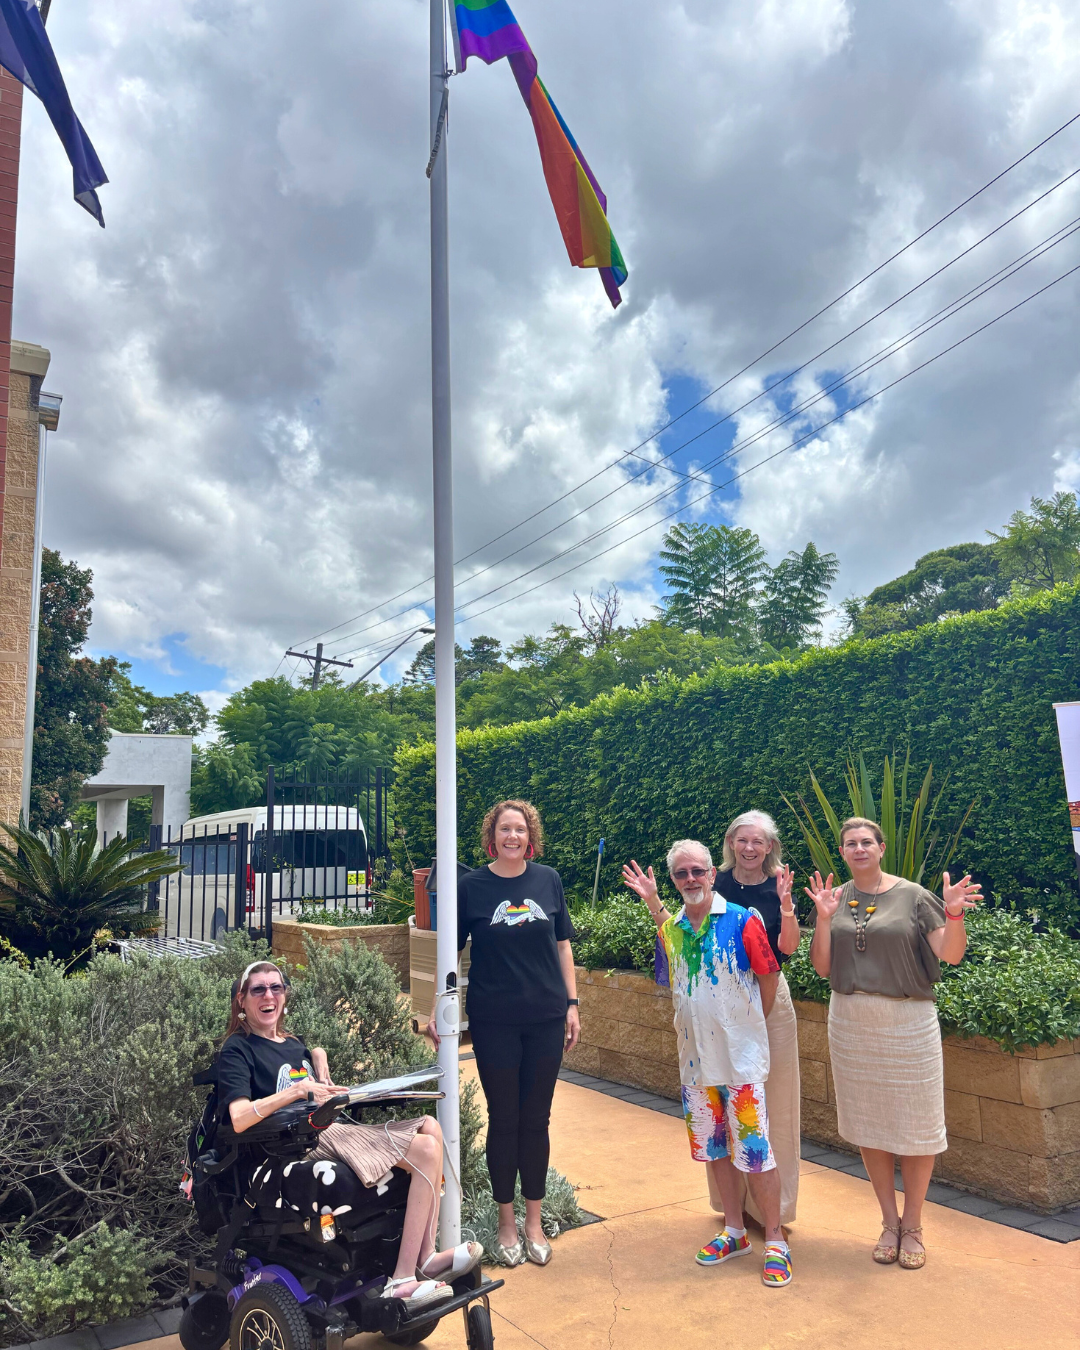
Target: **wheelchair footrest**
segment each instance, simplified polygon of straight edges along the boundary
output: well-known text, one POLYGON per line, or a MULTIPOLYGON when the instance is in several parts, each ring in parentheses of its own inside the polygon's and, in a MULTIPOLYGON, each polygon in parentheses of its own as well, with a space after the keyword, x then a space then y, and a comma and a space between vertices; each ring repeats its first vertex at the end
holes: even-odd
POLYGON ((484 1278, 479 1285, 444 1302, 428 1306, 412 1316, 402 1316, 406 1311, 403 1301, 395 1299, 383 1301, 385 1305, 382 1315, 380 1329, 384 1335, 404 1333, 429 1324, 463 1308, 477 1299, 485 1298, 506 1283, 502 1279, 492 1280, 484 1278))

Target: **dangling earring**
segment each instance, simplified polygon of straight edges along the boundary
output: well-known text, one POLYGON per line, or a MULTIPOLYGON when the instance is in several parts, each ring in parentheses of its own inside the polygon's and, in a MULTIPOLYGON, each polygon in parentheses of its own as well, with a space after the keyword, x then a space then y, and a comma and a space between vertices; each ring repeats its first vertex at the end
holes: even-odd
POLYGON ((524 855, 527 860, 533 858, 533 848, 531 842, 530 842, 526 850, 524 855))
POLYGON ((487 852, 489 856, 493 859, 497 857, 497 852, 494 846, 490 844, 487 847, 487 852))
POLYGON ((237 1015, 239 1021, 246 1021, 246 1013, 242 1010, 240 1010, 237 1015))

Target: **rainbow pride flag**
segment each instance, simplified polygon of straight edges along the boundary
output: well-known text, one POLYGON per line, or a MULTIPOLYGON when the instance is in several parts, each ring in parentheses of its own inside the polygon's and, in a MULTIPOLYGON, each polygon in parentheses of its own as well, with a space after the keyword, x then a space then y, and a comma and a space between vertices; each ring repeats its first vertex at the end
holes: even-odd
POLYGON ((475 55, 488 64, 507 57, 532 118, 546 182, 571 263, 579 267, 597 267, 613 308, 621 304, 620 286, 627 280, 627 269, 606 217, 607 200, 574 138, 538 75, 536 59, 506 0, 451 0, 450 7, 457 72, 463 72, 470 57, 475 55))

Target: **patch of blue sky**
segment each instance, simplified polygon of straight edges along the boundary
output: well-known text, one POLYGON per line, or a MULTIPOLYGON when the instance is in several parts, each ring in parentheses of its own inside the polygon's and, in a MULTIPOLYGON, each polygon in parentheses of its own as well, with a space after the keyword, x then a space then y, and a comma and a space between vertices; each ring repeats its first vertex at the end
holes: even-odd
MULTIPOLYGON (((187 691, 225 690, 225 682, 229 672, 223 667, 203 661, 191 655, 186 646, 187 635, 180 632, 167 635, 160 641, 165 653, 164 658, 153 660, 121 651, 108 653, 132 664, 129 676, 133 683, 149 690, 156 695, 161 696, 187 691)), ((95 656, 102 656, 103 652, 90 652, 95 656)))
MULTIPOLYGON (((761 402, 781 424, 743 451, 735 444, 739 419, 725 416, 731 404, 705 399, 710 388, 698 378, 678 370, 665 376, 666 417, 680 419, 660 434, 642 454, 650 458, 664 457, 663 465, 685 474, 708 475, 715 489, 700 481, 685 481, 679 491, 658 504, 657 515, 668 515, 682 505, 686 510, 664 524, 667 529, 681 518, 719 525, 731 522, 733 504, 739 500, 742 477, 734 477, 793 441, 800 440, 847 411, 865 397, 866 381, 841 384, 845 371, 814 371, 814 382, 781 370, 765 375, 762 386, 773 386, 761 402)), ((650 579, 662 591, 664 582, 653 566, 650 579)), ((751 472, 769 474, 768 462, 751 472)), ((643 467, 639 461, 633 461, 632 473, 643 467)), ((743 441, 757 433, 743 431, 743 441)))

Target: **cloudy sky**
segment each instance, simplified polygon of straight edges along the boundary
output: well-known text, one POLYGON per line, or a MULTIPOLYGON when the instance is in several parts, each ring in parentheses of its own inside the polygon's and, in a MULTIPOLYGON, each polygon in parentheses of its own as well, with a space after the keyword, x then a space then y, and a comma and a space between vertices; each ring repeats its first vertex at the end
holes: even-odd
MULTIPOLYGON (((569 268, 544 185, 531 125, 508 67, 475 63, 451 85, 450 155, 456 526, 462 640, 483 631, 507 640, 570 616, 574 592, 619 583, 631 614, 647 617, 658 595, 653 560, 665 527, 679 517, 749 525, 775 560, 811 538, 842 560, 835 598, 864 593, 936 546, 984 537, 1034 494, 1080 484, 1080 272, 1057 281, 1080 261, 1080 175, 1079 121, 769 355, 763 353, 1080 111, 1080 11, 1063 0, 877 0, 518 0, 515 12, 538 57, 541 74, 601 181, 631 277, 614 314, 594 273, 569 268), (1050 288, 922 370, 914 369, 1049 284, 1050 288), (910 371, 904 382, 813 435, 814 429, 910 371), (642 448, 663 425, 721 384, 721 392, 642 448)), ((212 699, 280 667, 284 650, 318 637, 365 668, 427 616, 431 557, 427 214, 427 5, 420 0, 206 2, 54 0, 48 27, 77 110, 107 170, 104 232, 71 201, 70 172, 40 105, 26 98, 17 258, 15 336, 52 349, 47 388, 65 396, 60 431, 51 437, 45 542, 95 572, 94 650, 132 659, 137 677, 160 692, 193 687, 212 699)), ((382 668, 390 678, 411 658, 415 643, 382 668)))

